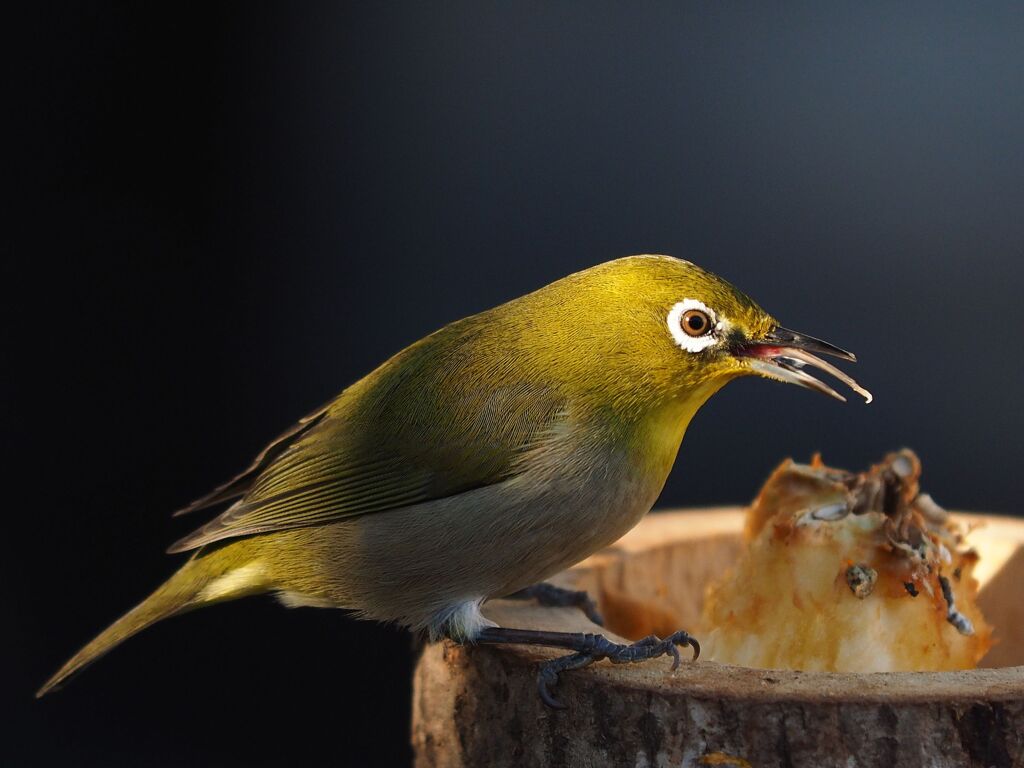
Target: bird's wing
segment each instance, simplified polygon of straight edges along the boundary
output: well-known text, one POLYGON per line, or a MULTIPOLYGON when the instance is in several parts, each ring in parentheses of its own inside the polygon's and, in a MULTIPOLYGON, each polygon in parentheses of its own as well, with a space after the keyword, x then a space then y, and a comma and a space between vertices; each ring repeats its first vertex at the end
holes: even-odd
POLYGON ((185 551, 226 538, 317 525, 442 498, 507 480, 522 471, 530 452, 560 432, 559 425, 566 420, 565 401, 549 387, 527 382, 484 387, 473 368, 443 363, 422 354, 401 366, 385 366, 345 392, 324 410, 263 453, 247 474, 207 499, 223 498, 245 485, 245 495, 215 519, 171 546, 169 552, 185 551))
POLYGON ((215 506, 223 502, 244 496, 256 479, 279 457, 319 423, 325 416, 329 406, 325 405, 302 419, 267 445, 245 470, 207 494, 193 501, 186 506, 174 512, 172 516, 178 516, 215 506))

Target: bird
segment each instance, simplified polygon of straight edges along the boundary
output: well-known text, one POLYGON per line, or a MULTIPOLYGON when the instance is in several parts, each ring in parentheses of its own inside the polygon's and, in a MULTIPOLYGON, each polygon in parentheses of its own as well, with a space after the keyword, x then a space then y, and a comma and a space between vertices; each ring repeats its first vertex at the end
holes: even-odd
POLYGON ((871 402, 870 393, 818 355, 856 361, 855 355, 819 339, 789 330, 728 281, 688 261, 661 255, 635 255, 597 264, 491 309, 457 320, 405 348, 271 442, 242 473, 175 513, 181 515, 219 507, 221 512, 167 549, 191 555, 167 581, 76 653, 37 692, 40 697, 128 638, 159 621, 198 608, 255 594, 272 593, 285 605, 343 608, 359 618, 396 624, 432 639, 478 644, 526 643, 572 651, 540 665, 537 685, 548 706, 562 706, 552 692, 560 674, 603 659, 627 663, 669 654, 678 665, 680 646, 699 654, 699 642, 685 631, 623 644, 599 634, 565 633, 496 626, 480 612, 485 601, 511 595, 579 605, 598 619, 586 594, 561 591, 544 580, 618 540, 652 508, 666 481, 692 416, 730 380, 753 374, 846 399, 805 369, 810 366, 832 375, 871 402))

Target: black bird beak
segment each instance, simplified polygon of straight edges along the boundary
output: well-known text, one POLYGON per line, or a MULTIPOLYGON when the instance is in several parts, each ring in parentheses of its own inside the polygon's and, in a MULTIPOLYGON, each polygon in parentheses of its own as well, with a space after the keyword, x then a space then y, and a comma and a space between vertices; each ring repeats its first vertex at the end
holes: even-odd
POLYGON ((854 354, 822 340, 778 326, 761 339, 745 342, 736 350, 736 356, 745 360, 752 371, 767 378, 797 385, 820 392, 845 402, 846 398, 824 383, 802 369, 809 365, 833 376, 864 397, 867 404, 873 399, 871 393, 846 374, 817 355, 829 355, 852 362, 857 362, 854 354))

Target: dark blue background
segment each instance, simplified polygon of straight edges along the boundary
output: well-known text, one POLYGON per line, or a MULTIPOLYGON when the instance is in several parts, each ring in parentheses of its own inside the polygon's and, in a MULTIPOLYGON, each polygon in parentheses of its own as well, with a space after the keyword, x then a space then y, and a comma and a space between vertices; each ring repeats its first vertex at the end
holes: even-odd
POLYGON ((661 252, 689 258, 729 278, 789 325, 857 351, 856 376, 876 394, 876 403, 842 405, 804 391, 749 379, 729 386, 696 417, 660 505, 745 503, 778 460, 822 450, 829 461, 856 469, 905 444, 924 460, 924 486, 945 506, 1019 513, 1022 367, 1020 290, 1024 236, 1024 15, 1017 4, 464 3, 42 6, 35 17, 7 23, 9 162, 5 271, 6 409, 6 595, 9 710, 0 761, 12 765, 391 765, 408 759, 409 638, 393 630, 350 621, 335 611, 282 611, 266 599, 241 602, 167 622, 125 646, 61 692, 37 704, 30 693, 78 645, 149 591, 176 566, 162 549, 197 522, 167 515, 244 465, 265 441, 406 344, 441 325, 595 263, 630 253, 661 252))

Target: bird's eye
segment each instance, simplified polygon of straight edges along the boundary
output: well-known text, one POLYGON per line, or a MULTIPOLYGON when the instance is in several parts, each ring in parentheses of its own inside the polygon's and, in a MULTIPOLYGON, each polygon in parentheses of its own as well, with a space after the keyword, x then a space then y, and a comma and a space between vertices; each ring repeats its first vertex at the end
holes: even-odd
POLYGON ((688 298, 675 304, 670 310, 666 319, 669 331, 676 344, 686 352, 697 353, 720 343, 717 331, 728 327, 724 320, 720 322, 717 318, 715 311, 696 299, 688 298))
POLYGON ((710 318, 707 313, 697 309, 690 309, 683 313, 680 322, 683 331, 690 337, 699 337, 708 333, 712 327, 712 323, 710 318))

